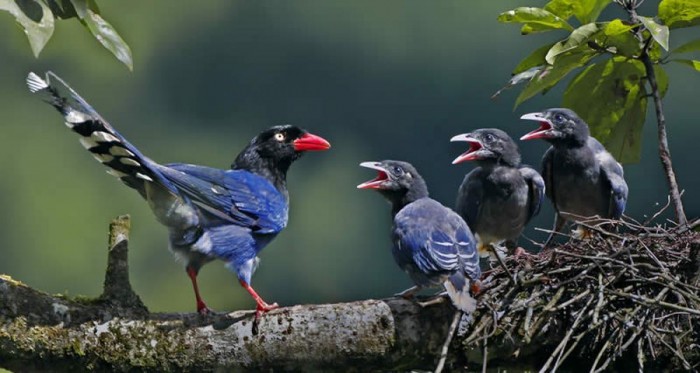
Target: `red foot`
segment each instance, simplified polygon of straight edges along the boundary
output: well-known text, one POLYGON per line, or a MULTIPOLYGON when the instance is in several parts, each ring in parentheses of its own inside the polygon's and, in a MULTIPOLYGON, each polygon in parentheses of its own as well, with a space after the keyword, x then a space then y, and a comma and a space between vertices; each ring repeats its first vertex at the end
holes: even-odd
POLYGON ((195 294, 197 308, 197 312, 202 315, 206 315, 212 312, 206 305, 202 299, 199 292, 197 281, 197 275, 198 271, 191 266, 186 267, 186 271, 191 280, 195 294))
POLYGON ((514 257, 515 259, 519 259, 522 257, 528 258, 532 256, 534 256, 533 255, 529 253, 521 247, 517 247, 514 251, 514 257))
POLYGON ((197 312, 201 315, 207 315, 213 312, 210 308, 208 308, 204 302, 197 302, 197 312))
POLYGON ((473 280, 470 285, 470 288, 472 295, 478 295, 481 291, 481 281, 477 280, 473 280))
POLYGON ((277 303, 269 304, 264 301, 255 291, 249 284, 242 280, 239 280, 241 286, 245 288, 250 294, 256 302, 257 306, 256 307, 256 320, 263 314, 270 311, 280 307, 277 303))

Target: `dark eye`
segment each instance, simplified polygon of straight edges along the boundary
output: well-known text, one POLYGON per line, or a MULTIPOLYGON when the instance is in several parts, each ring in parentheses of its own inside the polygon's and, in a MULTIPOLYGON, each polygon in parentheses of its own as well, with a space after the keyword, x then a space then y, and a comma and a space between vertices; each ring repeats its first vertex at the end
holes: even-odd
POLYGON ((282 133, 275 133, 274 138, 276 140, 280 142, 284 141, 285 139, 285 135, 282 133))
POLYGON ((554 121, 558 123, 562 123, 564 120, 564 116, 561 114, 555 114, 554 119, 554 121))
POLYGON ((494 141, 495 139, 495 137, 491 134, 486 134, 484 138, 485 138, 486 142, 490 143, 494 141))
POLYGON ((392 169, 391 168, 393 174, 398 175, 402 175, 404 171, 400 166, 393 166, 392 169))

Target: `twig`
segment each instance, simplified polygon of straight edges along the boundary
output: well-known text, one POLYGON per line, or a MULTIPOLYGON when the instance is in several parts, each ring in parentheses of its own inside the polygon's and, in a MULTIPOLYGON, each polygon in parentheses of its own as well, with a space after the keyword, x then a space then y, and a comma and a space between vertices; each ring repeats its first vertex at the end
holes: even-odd
POLYGON ((437 366, 434 372, 437 373, 441 373, 444 367, 448 354, 449 346, 453 338, 458 325, 462 315, 462 311, 457 310, 454 315, 452 321, 448 330, 446 339, 441 349, 440 358, 437 366))

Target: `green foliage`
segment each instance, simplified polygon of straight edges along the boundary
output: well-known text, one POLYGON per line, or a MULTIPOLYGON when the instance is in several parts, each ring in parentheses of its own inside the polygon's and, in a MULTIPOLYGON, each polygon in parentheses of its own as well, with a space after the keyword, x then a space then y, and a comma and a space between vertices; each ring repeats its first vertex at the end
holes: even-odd
MULTIPOLYGON (((652 62, 660 95, 664 97, 669 85, 668 77, 662 65, 670 55, 692 52, 700 50, 700 40, 694 40, 669 52, 670 29, 700 24, 700 0, 662 0, 659 5, 658 17, 638 16, 631 21, 616 19, 605 22, 596 21, 601 12, 611 1, 597 1, 551 0, 542 8, 520 8, 500 14, 499 21, 507 23, 518 22, 531 27, 537 20, 537 31, 568 30, 570 34, 553 44, 547 44, 537 49, 519 63, 513 71, 514 77, 508 84, 526 83, 515 102, 515 107, 539 93, 545 93, 572 72, 577 71, 564 93, 563 106, 573 109, 590 125, 592 134, 605 144, 620 162, 637 162, 640 158, 642 129, 646 113, 648 92, 645 65, 640 61, 647 56, 652 62), (582 25, 574 29, 567 21, 574 16, 582 25), (525 74, 535 68, 537 72, 531 76, 525 74), (541 27, 545 19, 549 27, 541 27)), ((700 72, 700 61, 688 59, 672 59, 672 61, 689 66, 700 72)))
POLYGON ((521 7, 510 11, 499 14, 498 21, 506 23, 524 23, 523 34, 528 34, 534 32, 546 31, 558 29, 565 29, 570 31, 574 28, 563 19, 558 16, 553 14, 546 10, 539 8, 525 7, 521 7))
POLYGON ((16 20, 19 25, 23 27, 28 37, 31 48, 35 56, 38 56, 41 51, 53 34, 54 28, 54 17, 51 11, 44 2, 26 3, 24 8, 19 5, 15 0, 0 0, 0 10, 9 12, 16 20), (35 17, 30 17, 30 14, 35 17))
POLYGON ((593 135, 610 149, 618 161, 625 162, 639 162, 641 134, 644 116, 647 104, 646 93, 642 79, 645 74, 644 65, 639 61, 622 57, 616 57, 600 63, 591 64, 573 79, 565 91, 563 99, 563 105, 572 109, 584 118, 597 118, 596 126, 592 126, 591 130, 593 135))
POLYGON ((30 45, 35 57, 39 55, 53 34, 56 18, 65 20, 76 17, 97 40, 131 70, 133 70, 133 63, 129 47, 110 24, 101 17, 100 12, 95 0, 0 0, 0 11, 7 11, 12 15, 28 37, 30 45))
POLYGON ((658 9, 658 15, 665 25, 672 29, 675 28, 690 27, 700 24, 700 0, 662 0, 658 9))
POLYGON ((549 65, 554 65, 556 57, 564 53, 572 50, 587 42, 590 38, 597 34, 599 30, 598 26, 594 23, 589 23, 574 30, 567 39, 557 43, 546 53, 545 60, 549 65))

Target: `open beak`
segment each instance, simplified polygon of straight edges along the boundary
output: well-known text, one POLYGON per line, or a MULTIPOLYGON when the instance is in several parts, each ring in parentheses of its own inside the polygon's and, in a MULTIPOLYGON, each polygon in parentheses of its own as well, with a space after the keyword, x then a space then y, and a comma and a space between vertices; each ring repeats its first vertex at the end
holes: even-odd
POLYGON ((452 164, 456 164, 461 163, 467 161, 478 160, 480 156, 476 153, 480 150, 484 148, 481 142, 472 136, 468 133, 454 136, 450 141, 453 142, 461 141, 468 142, 470 146, 469 150, 456 158, 452 162, 452 164))
POLYGON ((520 138, 520 140, 545 139, 554 137, 554 135, 551 131, 553 128, 552 124, 550 120, 545 118, 544 114, 537 112, 539 113, 531 113, 523 115, 520 119, 531 120, 539 122, 540 126, 539 128, 526 134, 520 138))
POLYGON ((388 175, 386 171, 379 162, 363 162, 359 165, 362 167, 373 169, 378 171, 378 174, 376 178, 362 183, 357 186, 358 189, 382 189, 383 183, 389 179, 388 175))
POLYGON ((293 141, 293 146, 296 151, 321 151, 328 150, 331 146, 329 142, 321 137, 310 133, 305 133, 303 136, 293 141))

